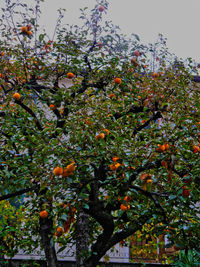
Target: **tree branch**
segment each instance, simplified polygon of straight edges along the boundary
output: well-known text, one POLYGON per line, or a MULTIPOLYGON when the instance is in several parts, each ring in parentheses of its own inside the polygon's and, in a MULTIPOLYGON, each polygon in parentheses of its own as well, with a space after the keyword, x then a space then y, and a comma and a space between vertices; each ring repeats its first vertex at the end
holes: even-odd
POLYGON ((151 121, 155 121, 157 119, 162 118, 162 115, 160 111, 157 112, 148 120, 143 124, 136 128, 133 132, 132 137, 133 137, 140 131, 149 125, 151 121))
POLYGON ((2 196, 0 196, 0 201, 8 199, 14 197, 19 196, 23 194, 28 192, 33 191, 39 188, 39 187, 38 185, 34 185, 33 187, 28 188, 17 191, 13 193, 6 194, 2 196))
POLYGON ((138 219, 138 220, 133 223, 126 229, 116 233, 111 237, 107 240, 99 242, 97 238, 97 240, 95 244, 96 245, 95 248, 97 250, 92 249, 93 254, 87 259, 86 263, 88 263, 89 264, 85 266, 95 266, 95 263, 99 263, 98 262, 107 251, 122 240, 127 238, 132 235, 137 231, 142 229, 143 225, 152 217, 152 214, 147 214, 149 215, 144 215, 139 218, 138 219))
POLYGON ((132 106, 128 111, 120 114, 119 113, 115 113, 113 116, 116 118, 114 119, 118 119, 124 116, 129 114, 130 113, 138 113, 143 111, 144 107, 142 106, 132 106))
POLYGON ((39 130, 42 131, 43 129, 37 117, 33 111, 27 106, 19 100, 15 100, 16 103, 20 106, 32 116, 35 120, 36 125, 39 130))
POLYGON ((138 186, 132 185, 128 188, 132 188, 136 190, 141 192, 144 195, 151 198, 153 201, 156 207, 160 209, 162 214, 166 220, 166 212, 165 210, 156 198, 155 195, 159 196, 159 194, 155 192, 150 192, 138 186))

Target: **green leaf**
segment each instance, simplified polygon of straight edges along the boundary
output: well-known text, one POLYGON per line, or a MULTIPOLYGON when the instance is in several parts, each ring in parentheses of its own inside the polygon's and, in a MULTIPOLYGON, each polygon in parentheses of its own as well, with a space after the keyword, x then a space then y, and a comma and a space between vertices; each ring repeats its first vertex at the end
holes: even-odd
POLYGON ((63 251, 64 251, 66 247, 64 246, 60 248, 57 252, 57 254, 58 254, 63 251))
POLYGON ((42 42, 46 34, 40 34, 39 37, 39 41, 42 42))
POLYGON ((84 204, 83 208, 84 206, 84 209, 89 209, 89 205, 88 204, 84 204))
POLYGON ((178 197, 175 195, 170 195, 169 198, 171 200, 176 199, 178 197))
POLYGON ((68 219, 68 215, 66 214, 62 214, 61 219, 65 221, 68 219))

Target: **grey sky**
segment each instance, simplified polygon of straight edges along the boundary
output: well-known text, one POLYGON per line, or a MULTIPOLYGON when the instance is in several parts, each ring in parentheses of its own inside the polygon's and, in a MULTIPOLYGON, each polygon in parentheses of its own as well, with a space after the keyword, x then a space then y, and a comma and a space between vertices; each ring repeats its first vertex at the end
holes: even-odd
MULTIPOLYGON (((109 0, 109 9, 107 14, 103 14, 106 20, 112 20, 114 25, 119 25, 122 30, 122 32, 127 34, 134 33, 139 35, 141 42, 147 44, 156 40, 159 33, 162 33, 167 39, 167 45, 170 51, 183 58, 190 57, 194 58, 198 62, 200 62, 200 35, 198 30, 200 23, 200 0, 109 0)), ((79 18, 80 14, 79 8, 87 6, 91 9, 96 4, 96 0, 45 0, 45 2, 41 4, 42 8, 41 24, 46 28, 51 38, 57 17, 57 9, 61 7, 66 9, 65 17, 62 23, 79 24, 80 22, 79 18)), ((24 0, 24 2, 30 3, 35 3, 35 0, 24 0)))
MULTIPOLYGON (((122 0, 110 0, 109 11, 105 16, 107 20, 112 20, 114 24, 119 25, 124 33, 128 34, 133 32, 139 35, 142 42, 146 43, 153 42, 157 39, 158 33, 162 33, 167 39, 167 44, 171 52, 182 58, 191 57, 200 62, 200 35, 198 31, 200 23, 200 0, 122 0)), ((52 29, 56 19, 56 10, 60 7, 66 8, 64 22, 69 23, 78 24, 79 20, 78 18, 80 14, 79 8, 86 6, 90 8, 94 7, 96 0, 47 0, 42 4, 43 8, 43 14, 42 23, 48 28, 52 29)))

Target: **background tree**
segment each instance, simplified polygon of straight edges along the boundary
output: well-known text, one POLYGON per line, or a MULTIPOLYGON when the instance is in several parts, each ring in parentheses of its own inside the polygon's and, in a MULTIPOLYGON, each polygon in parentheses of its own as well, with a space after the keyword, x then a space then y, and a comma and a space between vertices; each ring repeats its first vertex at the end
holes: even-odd
MULTIPOLYGON (((0 113, 1 144, 0 149, 1 201, 25 194, 26 198, 22 206, 21 227, 24 238, 16 243, 15 247, 31 251, 39 246, 44 250, 48 266, 57 266, 56 254, 77 239, 77 229, 82 232, 76 223, 78 214, 86 215, 89 227, 85 230, 89 240, 79 255, 78 266, 96 266, 101 258, 116 244, 143 229, 149 224, 153 224, 151 235, 166 233, 172 244, 177 244, 183 249, 198 248, 198 233, 199 159, 199 92, 191 81, 190 74, 193 69, 191 64, 186 67, 182 64, 169 64, 167 51, 163 52, 157 72, 152 73, 148 67, 148 48, 140 44, 136 35, 133 40, 119 34, 117 28, 108 21, 102 26, 102 17, 108 7, 108 1, 98 1, 88 19, 85 13, 86 9, 81 10, 84 23, 83 27, 73 26, 62 28, 60 23, 63 15, 61 9, 55 31, 56 40, 50 40, 45 33, 41 33, 38 23, 40 1, 37 0, 35 8, 30 8, 22 2, 5 1, 5 6, 1 32, 0 48, 1 52, 0 77, 1 90, 4 101, 0 113), (54 242, 60 243, 60 251, 55 251, 54 242)), ((4 240, 6 233, 1 227, 1 236, 4 240)))

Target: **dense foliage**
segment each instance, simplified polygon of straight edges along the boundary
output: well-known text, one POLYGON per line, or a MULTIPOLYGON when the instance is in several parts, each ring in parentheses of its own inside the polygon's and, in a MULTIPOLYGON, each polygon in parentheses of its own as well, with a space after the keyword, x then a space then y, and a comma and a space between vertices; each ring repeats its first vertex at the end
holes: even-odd
MULTIPOLYGON (((81 10, 84 27, 72 26, 61 28, 62 10, 58 21, 55 40, 49 40, 47 35, 41 32, 38 24, 40 0, 36 0, 36 8, 29 8, 23 2, 5 1, 4 17, 1 23, 0 60, 0 91, 3 101, 0 112, 0 129, 1 133, 0 148, 0 201, 22 195, 26 198, 18 211, 7 211, 2 213, 4 224, 0 223, 1 254, 15 253, 18 248, 31 251, 41 245, 44 249, 49 266, 53 260, 55 265, 54 241, 60 243, 60 251, 76 239, 77 232, 75 226, 79 212, 83 212, 89 216, 89 241, 90 247, 85 254, 84 266, 95 266, 111 247, 148 225, 155 226, 148 230, 150 235, 155 236, 165 233, 170 241, 183 249, 198 249, 199 175, 199 156, 200 150, 199 141, 200 116, 199 90, 191 80, 192 63, 186 67, 180 61, 169 62, 169 55, 161 38, 162 48, 155 60, 156 73, 151 70, 152 65, 147 56, 153 50, 140 44, 137 35, 130 39, 118 33, 118 29, 109 22, 102 26, 102 18, 108 7, 107 1, 98 1, 89 18, 85 15, 86 9, 81 10), (10 222, 4 218, 12 213, 10 222), (19 239, 19 233, 23 233, 24 239, 19 239), (12 227, 16 219, 16 228, 12 227)), ((1 209, 9 203, 1 202, 1 209)))

